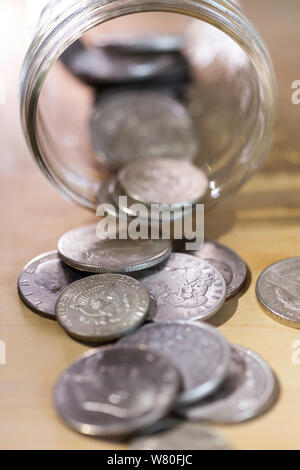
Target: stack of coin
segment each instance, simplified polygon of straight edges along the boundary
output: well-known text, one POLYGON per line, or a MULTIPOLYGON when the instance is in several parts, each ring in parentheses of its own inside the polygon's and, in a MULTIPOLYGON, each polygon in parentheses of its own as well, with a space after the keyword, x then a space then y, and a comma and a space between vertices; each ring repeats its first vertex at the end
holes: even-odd
POLYGON ((18 292, 24 303, 35 312, 46 317, 59 320, 60 324, 71 336, 93 344, 115 339, 141 324, 146 319, 159 323, 198 320, 205 320, 215 315, 221 308, 225 300, 239 293, 246 280, 246 265, 236 253, 220 244, 210 241, 206 241, 200 251, 183 253, 172 252, 171 240, 109 240, 102 240, 97 237, 97 224, 77 228, 64 234, 58 241, 58 250, 38 256, 25 266, 18 281, 18 292), (110 334, 113 324, 114 332, 110 334))
POLYGON ((70 335, 87 342, 98 343, 115 339, 140 324, 145 318, 150 307, 150 297, 144 286, 134 279, 126 275, 155 266, 165 261, 171 254, 172 246, 170 240, 101 240, 97 237, 96 224, 77 228, 64 234, 58 242, 58 251, 43 254, 33 260, 25 266, 19 278, 18 285, 18 292, 24 303, 35 312, 45 317, 57 319, 61 325, 70 335), (92 273, 99 275, 88 276, 92 273))
MULTIPOLYGON (((149 324, 121 340, 114 346, 96 349, 84 355, 75 362, 61 375, 54 389, 54 402, 59 415, 67 425, 83 434, 108 438, 126 439, 134 437, 139 433, 141 440, 133 440, 132 447, 142 447, 147 442, 152 441, 153 437, 141 438, 160 428, 160 420, 167 417, 171 412, 184 419, 201 423, 199 434, 205 423, 223 423, 228 424, 246 421, 262 414, 274 403, 277 391, 275 377, 267 363, 253 351, 236 345, 229 345, 221 334, 214 328, 203 323, 187 322, 175 322, 173 323, 149 324)), ((165 430, 154 437, 154 448, 163 449, 170 445, 183 446, 172 439, 168 445, 169 437, 181 430, 183 426, 197 434, 197 426, 181 425, 177 427, 165 430)), ((201 444, 213 448, 215 440, 201 444)), ((207 431, 211 438, 215 435, 208 429, 207 431)))
POLYGON ((237 294, 245 283, 246 275, 246 265, 236 253, 220 244, 208 240, 198 252, 172 253, 172 245, 170 240, 109 240, 102 240, 97 237, 97 226, 92 224, 74 229, 64 234, 58 241, 58 252, 50 252, 33 259, 24 269, 19 279, 18 288, 21 299, 34 311, 42 315, 55 319, 57 311, 60 323, 68 333, 80 339, 94 343, 106 337, 105 325, 111 320, 115 323, 118 317, 124 331, 132 325, 139 322, 135 315, 158 323, 193 320, 205 320, 216 314, 221 308, 225 300, 237 294), (80 319, 82 330, 86 330, 85 334, 75 333, 73 322, 64 315, 80 319), (125 321, 126 315, 133 316, 125 321), (92 277, 88 274, 99 274, 92 277), (142 306, 142 314, 138 308, 142 306), (138 294, 144 297, 142 301, 138 294))

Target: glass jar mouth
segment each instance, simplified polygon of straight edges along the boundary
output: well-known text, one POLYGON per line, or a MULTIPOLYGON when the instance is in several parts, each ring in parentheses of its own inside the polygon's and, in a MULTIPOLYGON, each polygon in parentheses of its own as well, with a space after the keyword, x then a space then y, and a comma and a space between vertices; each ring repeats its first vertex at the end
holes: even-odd
MULTIPOLYGON (((230 0, 175 0, 171 2, 166 1, 138 0, 114 0, 107 2, 97 0, 85 1, 79 0, 73 1, 66 7, 42 13, 47 19, 37 31, 24 61, 20 82, 20 109, 23 131, 32 155, 37 164, 50 182, 63 197, 89 209, 95 210, 97 202, 69 188, 53 169, 45 157, 41 146, 37 128, 37 112, 40 95, 45 81, 52 67, 66 49, 77 39, 92 28, 119 17, 137 13, 156 12, 163 12, 181 14, 207 23, 220 30, 232 39, 246 53, 256 73, 256 77, 259 99, 256 122, 247 141, 243 143, 243 151, 246 155, 252 152, 255 156, 251 169, 242 173, 234 184, 229 181, 224 185, 223 194, 225 198, 242 186, 264 159, 270 148, 272 141, 272 133, 277 97, 277 91, 275 77, 271 60, 265 44, 253 25, 246 17, 240 7, 230 0)), ((207 205, 212 207, 218 200, 218 193, 207 205)))

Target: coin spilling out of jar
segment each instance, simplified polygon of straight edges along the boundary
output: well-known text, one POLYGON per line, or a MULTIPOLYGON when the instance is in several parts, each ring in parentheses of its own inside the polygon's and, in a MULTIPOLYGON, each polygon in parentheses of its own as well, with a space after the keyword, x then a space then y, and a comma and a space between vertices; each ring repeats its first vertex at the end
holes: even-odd
MULTIPOLYGON (((228 447, 225 441, 202 423, 219 422, 228 424, 254 418, 267 410, 274 401, 276 381, 272 371, 263 358, 247 348, 229 343, 219 331, 204 321, 221 313, 226 300, 240 293, 246 281, 246 264, 234 251, 214 241, 206 241, 200 250, 183 253, 172 252, 171 239, 98 239, 95 223, 68 231, 59 239, 57 249, 35 258, 25 266, 18 283, 18 292, 24 304, 39 315, 57 320, 57 328, 73 339, 100 348, 89 351, 74 362, 61 374, 54 389, 54 405, 61 419, 71 428, 86 435, 125 439, 138 434, 139 440, 133 440, 132 448, 175 449, 193 445, 200 449, 219 449, 228 447), (167 432, 150 435, 167 423, 167 432), (182 423, 182 418, 200 423, 182 423)), ((181 210, 190 206, 193 214, 195 206, 228 194, 244 180, 268 146, 270 137, 261 126, 271 127, 273 103, 271 67, 263 44, 251 44, 255 72, 256 64, 267 83, 256 84, 258 78, 251 76, 248 57, 227 75, 234 83, 217 93, 217 79, 225 76, 232 47, 219 74, 214 70, 226 48, 226 40, 206 42, 201 49, 202 35, 197 34, 193 46, 197 51, 191 59, 186 38, 181 34, 132 34, 103 34, 91 43, 77 38, 60 56, 60 70, 74 88, 76 98, 85 90, 89 105, 82 118, 80 105, 68 111, 68 124, 76 131, 76 118, 80 118, 81 130, 72 141, 64 134, 70 153, 75 140, 81 144, 78 155, 83 156, 83 133, 89 150, 89 177, 83 178, 73 159, 59 161, 59 149, 48 138, 49 146, 33 145, 35 138, 28 139, 38 154, 40 165, 50 178, 65 194, 90 207, 106 203, 109 214, 117 219, 137 219, 138 215, 151 227, 150 208, 154 205, 165 205, 181 210), (254 141, 242 132, 250 128, 257 138, 257 148, 251 148, 252 161, 248 165, 245 143, 254 141), (39 152, 47 147, 55 150, 55 165, 51 165, 39 152), (113 171, 103 183, 103 166, 113 171), (245 156, 245 165, 240 165, 240 154, 245 156), (199 75, 199 62, 206 73, 199 75), (229 167, 230 177, 223 170, 223 166, 229 167), (124 196, 131 204, 130 209, 123 201, 124 196), (215 80, 212 90, 211 69, 215 80), (229 157, 234 146, 234 157, 229 157), (208 49, 212 43, 216 50, 208 49)), ((42 117, 35 108, 30 112, 30 91, 37 91, 26 75, 35 72, 38 85, 46 76, 48 60, 54 51, 42 48, 54 42, 57 32, 70 25, 78 13, 71 8, 69 13, 55 14, 55 27, 48 38, 48 28, 40 28, 41 47, 34 43, 30 53, 34 56, 44 52, 39 69, 28 67, 23 74, 25 92, 23 115, 42 117)), ((258 293, 263 304, 270 305, 269 293, 277 274, 285 270, 285 265, 263 276, 258 283, 258 293)), ((234 34, 244 22, 243 13, 234 9, 238 20, 232 27, 234 34)), ((44 21, 55 11, 55 6, 43 12, 44 21)), ((89 5, 89 20, 94 25, 94 9, 89 5)), ((275 294, 285 298, 282 285, 275 294)), ((119 2, 105 2, 112 9, 119 2)), ((295 323, 300 319, 290 316, 288 320, 295 323)), ((46 128, 36 125, 36 133, 46 128)), ((79 38, 82 29, 71 37, 79 38)), ((219 10, 216 2, 212 16, 219 10)), ((26 124, 32 133, 32 122, 26 124)), ((83 17, 79 28, 85 27, 83 17)))

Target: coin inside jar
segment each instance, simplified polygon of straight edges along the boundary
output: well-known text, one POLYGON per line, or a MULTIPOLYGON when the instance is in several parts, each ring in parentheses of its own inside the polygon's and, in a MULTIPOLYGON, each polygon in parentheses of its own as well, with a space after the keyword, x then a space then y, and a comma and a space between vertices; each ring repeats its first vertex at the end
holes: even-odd
POLYGON ((87 277, 74 283, 63 292, 57 302, 56 309, 56 315, 58 321, 62 327, 69 335, 86 342, 97 343, 110 341, 120 337, 128 333, 137 327, 145 320, 150 304, 150 297, 147 291, 139 282, 134 279, 124 275, 112 274, 101 274, 87 277))
POLYGON ((151 425, 167 415, 174 402, 180 386, 180 378, 174 366, 166 358, 155 352, 145 351, 140 351, 136 348, 119 348, 116 347, 94 350, 85 354, 71 365, 60 377, 55 387, 54 394, 54 403, 59 414, 68 425, 77 431, 87 435, 102 437, 125 437, 143 428, 151 425))
POLYGON ((123 346, 132 345, 138 346, 141 350, 149 348, 166 355, 174 364, 181 374, 183 386, 183 390, 177 399, 176 404, 180 405, 194 402, 201 398, 206 396, 214 391, 224 379, 228 371, 230 354, 228 345, 224 337, 214 328, 204 323, 186 322, 175 322, 171 323, 149 324, 144 326, 137 331, 119 341, 118 344, 123 346))
POLYGON ((116 93, 99 101, 93 110, 90 120, 90 132, 92 145, 101 158, 105 158, 116 167, 120 167, 134 160, 142 160, 167 157, 171 155, 174 160, 193 160, 198 150, 198 144, 194 135, 192 122, 185 108, 179 101, 164 93, 136 90, 138 91, 127 91, 116 93))
POLYGON ((138 279, 147 289, 151 295, 152 299, 152 306, 149 315, 154 322, 163 322, 183 321, 200 319, 203 320, 210 318, 217 313, 225 301, 226 289, 225 281, 220 273, 211 265, 205 261, 196 257, 182 253, 173 253, 165 264, 158 269, 151 269, 139 274, 138 279))
POLYGON ((192 217, 195 207, 196 206, 171 206, 167 204, 154 205, 152 206, 146 205, 134 200, 124 193, 116 178, 114 178, 108 187, 108 196, 113 203, 113 206, 108 208, 107 212, 113 215, 117 213, 117 217, 123 219, 125 214, 129 218, 133 218, 138 217, 144 224, 148 222, 148 225, 160 224, 164 221, 172 223, 183 219, 187 220, 188 217, 192 217))
POLYGON ((167 259, 171 253, 172 247, 170 240, 149 240, 140 239, 136 240, 128 239, 124 240, 114 239, 110 239, 102 240, 97 237, 97 225, 93 224, 77 228, 68 232, 61 237, 58 243, 58 251, 60 256, 65 263, 77 269, 88 272, 101 273, 109 272, 122 273, 127 273, 142 270, 156 265, 167 259))
POLYGON ((56 319, 55 306, 58 299, 64 289, 75 281, 83 278, 85 274, 77 271, 64 264, 59 257, 57 251, 52 251, 38 256, 31 260, 23 269, 18 281, 18 292, 21 299, 26 306, 36 313, 44 317, 54 320, 56 319))
POLYGON ((208 180, 204 172, 199 168, 187 161, 177 160, 170 158, 157 158, 150 160, 148 159, 144 161, 138 160, 128 164, 119 171, 118 180, 127 195, 139 202, 149 205, 163 203, 173 205, 195 204, 203 199, 208 189, 208 180))

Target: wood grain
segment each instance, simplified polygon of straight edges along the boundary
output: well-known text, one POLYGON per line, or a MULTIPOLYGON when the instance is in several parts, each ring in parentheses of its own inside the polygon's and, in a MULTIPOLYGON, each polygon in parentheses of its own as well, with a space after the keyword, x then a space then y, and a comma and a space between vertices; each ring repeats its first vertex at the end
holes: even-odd
MULTIPOLYGON (((54 322, 44 320, 31 313, 18 299, 16 288, 18 274, 28 260, 40 253, 55 248, 58 237, 66 230, 94 219, 89 213, 62 200, 49 186, 30 160, 20 130, 17 102, 17 89, 18 75, 26 44, 23 38, 27 36, 24 2, 20 0, 0 0, 0 79, 6 83, 6 105, 0 105, 1 167, 1 193, 0 340, 5 341, 7 349, 7 366, 0 365, 0 445, 1 449, 113 449, 121 446, 83 437, 67 429, 57 417, 52 405, 51 392, 53 384, 62 370, 86 348, 69 339, 54 322)), ((291 83, 300 77, 298 52, 300 40, 299 23, 300 5, 298 0, 249 0, 243 2, 247 11, 265 38, 273 57, 279 86, 279 107, 273 148, 267 161, 261 170, 236 197, 207 217, 207 236, 217 239, 235 250, 247 261, 253 279, 246 293, 238 299, 231 301, 213 321, 221 330, 228 340, 251 348, 262 355, 271 365, 279 379, 281 388, 280 399, 271 412, 256 420, 242 425, 216 427, 236 449, 300 449, 300 366, 292 365, 292 343, 300 337, 300 332, 273 322, 258 306, 255 295, 255 280, 265 267, 279 259, 299 255, 300 215, 300 134, 299 129, 300 107, 291 104, 291 83)))

